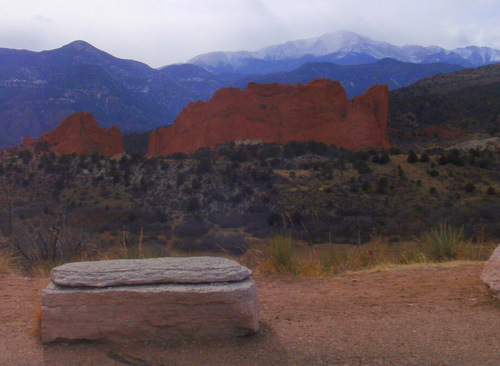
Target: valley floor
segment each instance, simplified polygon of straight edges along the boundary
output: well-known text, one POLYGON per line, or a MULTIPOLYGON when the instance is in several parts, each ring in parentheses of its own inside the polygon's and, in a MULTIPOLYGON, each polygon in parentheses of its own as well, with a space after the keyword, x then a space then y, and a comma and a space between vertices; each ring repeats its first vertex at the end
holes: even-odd
POLYGON ((26 278, 9 275, 0 275, 0 365, 138 365, 420 365, 500 365, 500 306, 488 293, 479 278, 483 262, 457 262, 448 264, 405 267, 355 273, 333 278, 257 278, 261 308, 261 331, 253 336, 222 341, 131 344, 121 345, 99 342, 83 342, 42 346, 32 334, 33 322, 40 299, 40 292, 49 280, 26 278))

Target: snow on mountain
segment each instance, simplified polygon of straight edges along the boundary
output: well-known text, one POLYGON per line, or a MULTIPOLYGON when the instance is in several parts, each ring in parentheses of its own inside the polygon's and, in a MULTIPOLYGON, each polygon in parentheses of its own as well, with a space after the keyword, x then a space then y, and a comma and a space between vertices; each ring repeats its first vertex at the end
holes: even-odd
POLYGON ((322 35, 318 37, 287 42, 283 44, 269 46, 253 52, 246 51, 230 52, 213 52, 197 56, 186 62, 195 64, 215 73, 228 72, 251 73, 262 68, 263 71, 269 69, 269 65, 263 67, 264 63, 273 64, 275 68, 289 69, 292 65, 296 66, 297 60, 304 59, 304 61, 324 61, 337 62, 343 64, 360 64, 386 58, 392 58, 400 61, 416 63, 445 62, 457 63, 463 66, 479 66, 491 63, 500 62, 500 51, 491 48, 470 46, 453 50, 446 50, 437 46, 424 47, 417 45, 396 46, 386 42, 378 41, 347 31, 341 31, 322 35))
POLYGON ((455 53, 466 59, 467 59, 475 64, 487 64, 500 62, 500 50, 498 50, 486 47, 478 47, 470 46, 463 48, 458 48, 451 51, 455 53))
POLYGON ((220 64, 225 65, 233 65, 236 69, 240 66, 243 60, 249 58, 253 58, 252 53, 247 51, 227 52, 223 52, 219 51, 217 52, 212 52, 200 55, 193 58, 186 62, 190 64, 201 65, 203 64, 215 66, 220 64))

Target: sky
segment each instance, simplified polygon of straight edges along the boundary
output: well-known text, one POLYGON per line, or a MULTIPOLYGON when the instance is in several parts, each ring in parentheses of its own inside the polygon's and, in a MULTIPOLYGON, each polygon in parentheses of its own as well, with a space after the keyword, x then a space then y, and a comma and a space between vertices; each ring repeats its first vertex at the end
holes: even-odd
POLYGON ((264 47, 294 40, 314 37, 341 30, 351 31, 378 41, 385 41, 396 45, 417 44, 425 46, 436 45, 449 49, 471 45, 492 47, 500 50, 500 0, 140 0, 0 0, 0 48, 26 49, 36 51, 58 48, 75 40, 84 40, 116 57, 141 61, 152 67, 157 67, 185 61, 200 54, 215 51, 254 51, 264 47))

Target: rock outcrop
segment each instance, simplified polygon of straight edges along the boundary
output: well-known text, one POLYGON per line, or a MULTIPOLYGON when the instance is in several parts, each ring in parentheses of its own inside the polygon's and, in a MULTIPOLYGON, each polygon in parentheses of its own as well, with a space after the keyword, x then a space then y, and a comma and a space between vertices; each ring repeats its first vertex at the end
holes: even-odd
POLYGON ((191 152, 201 147, 206 147, 230 141, 257 140, 268 142, 285 143, 291 141, 314 141, 332 144, 354 150, 373 148, 383 149, 391 147, 386 128, 388 113, 388 87, 384 85, 376 85, 367 90, 364 94, 349 101, 346 92, 339 82, 335 82, 328 79, 316 79, 304 85, 262 84, 249 83, 247 90, 231 88, 222 88, 207 102, 199 101, 188 105, 177 118, 172 126, 164 127, 151 132, 147 156, 165 156, 177 152, 191 152))
POLYGON ((259 331, 259 308, 256 284, 249 269, 229 259, 206 257, 169 258, 70 263, 53 269, 51 273, 52 282, 42 291, 42 312, 41 335, 43 343, 61 340, 97 339, 118 340, 176 340, 184 338, 206 338, 239 336, 259 331))
POLYGON ((496 248, 496 249, 486 263, 483 270, 480 277, 492 294, 500 300, 500 246, 496 248))
POLYGON ((78 112, 68 117, 55 129, 42 135, 39 139, 34 139, 27 136, 23 142, 23 146, 34 146, 42 143, 46 143, 49 150, 58 155, 75 153, 79 155, 97 153, 101 155, 110 157, 124 152, 122 137, 120 130, 116 127, 112 127, 107 130, 100 127, 92 114, 85 112, 78 112))

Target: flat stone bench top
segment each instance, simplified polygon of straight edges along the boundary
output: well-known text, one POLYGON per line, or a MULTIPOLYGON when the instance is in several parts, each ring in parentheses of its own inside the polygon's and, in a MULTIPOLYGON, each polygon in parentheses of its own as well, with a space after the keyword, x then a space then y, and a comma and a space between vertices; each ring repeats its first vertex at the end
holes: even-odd
POLYGON ((100 287, 134 285, 163 284, 193 284, 242 281, 250 277, 251 270, 230 259, 215 257, 189 257, 185 258, 175 257, 140 259, 126 260, 128 259, 69 263, 56 267, 51 272, 51 279, 56 285, 66 287, 100 287))

